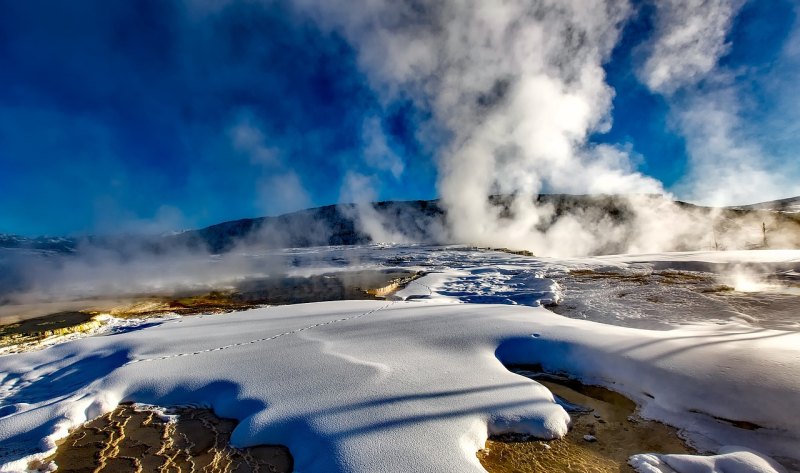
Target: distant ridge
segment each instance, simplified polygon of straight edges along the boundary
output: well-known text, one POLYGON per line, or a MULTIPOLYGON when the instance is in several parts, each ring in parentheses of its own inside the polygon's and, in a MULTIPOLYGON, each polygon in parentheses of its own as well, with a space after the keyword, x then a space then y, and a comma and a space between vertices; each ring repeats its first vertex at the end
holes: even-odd
POLYGON ((800 212, 800 196, 789 198, 752 204, 740 206, 730 207, 735 209, 750 210, 766 210, 790 213, 796 213, 800 212))
MULTIPOLYGON (((353 204, 339 204, 307 209, 273 217, 247 218, 223 222, 203 228, 164 235, 142 236, 136 235, 90 236, 78 238, 58 237, 43 237, 31 238, 0 234, 0 248, 19 248, 66 254, 76 251, 83 246, 133 254, 143 251, 165 253, 177 249, 184 249, 222 253, 235 249, 262 248, 277 248, 364 244, 372 241, 364 223, 364 214, 361 210, 366 209, 370 218, 379 220, 389 234, 403 235, 403 240, 424 243, 460 243, 441 241, 441 229, 446 227, 446 214, 438 200, 419 200, 415 201, 387 201, 368 204, 361 208, 353 204)), ((800 196, 792 198, 741 206, 723 208, 713 225, 722 229, 740 227, 761 225, 762 219, 769 217, 774 228, 797 233, 797 246, 800 247, 800 196)), ((574 211, 601 213, 618 222, 624 222, 634 215, 625 197, 610 195, 590 195, 544 194, 537 197, 537 202, 551 204, 555 210, 555 217, 574 211)), ((501 214, 510 212, 511 197, 500 195, 489 197, 490 202, 501 209, 501 214)), ((676 201, 681 208, 711 214, 712 208, 676 201)), ((609 247, 603 252, 614 252, 617 248, 609 247)))

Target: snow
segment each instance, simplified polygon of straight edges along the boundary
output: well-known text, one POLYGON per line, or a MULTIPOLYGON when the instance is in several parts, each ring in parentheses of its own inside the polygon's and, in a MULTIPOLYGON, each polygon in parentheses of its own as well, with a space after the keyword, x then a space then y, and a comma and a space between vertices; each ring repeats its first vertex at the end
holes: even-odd
MULTIPOLYGON (((362 268, 386 258, 403 258, 403 267, 421 267, 431 272, 398 293, 396 301, 342 301, 263 308, 230 314, 184 317, 55 345, 44 350, 0 357, 0 462, 7 462, 1 471, 20 469, 20 458, 48 450, 74 426, 111 410, 123 401, 162 406, 197 405, 212 407, 217 415, 241 420, 231 436, 234 446, 282 443, 291 449, 297 472, 483 471, 475 454, 489 435, 511 431, 547 439, 564 436, 571 420, 544 385, 507 371, 503 363, 541 364, 547 369, 613 388, 638 402, 643 416, 675 424, 700 449, 722 453, 720 458, 655 455, 633 457, 640 471, 664 471, 663 464, 679 472, 710 471, 781 471, 745 448, 725 450, 725 445, 743 445, 762 454, 800 460, 796 447, 800 442, 800 333, 729 324, 693 324, 660 331, 622 327, 562 317, 540 306, 560 298, 561 287, 546 275, 574 268, 610 264, 606 261, 534 259, 496 253, 417 247, 355 249, 362 268), (755 423, 757 430, 737 428, 728 421, 755 423)), ((769 259, 775 263, 800 262, 800 252, 767 256, 750 252, 728 257, 730 261, 769 259)), ((721 257, 715 254, 654 255, 649 259, 696 261, 721 257)), ((330 267, 330 250, 303 252, 330 267)), ((623 267, 631 263, 621 257, 612 263, 623 267)))
POLYGON ((509 265, 502 265, 493 267, 478 267, 467 270, 457 270, 444 273, 432 273, 412 282, 405 288, 396 293, 394 297, 405 300, 434 299, 438 301, 447 300, 455 302, 493 304, 503 304, 536 306, 557 303, 562 299, 561 289, 554 281, 545 277, 543 272, 530 269, 523 269, 509 265))
POLYGON ((602 262, 693 262, 722 263, 765 263, 800 264, 800 250, 787 250, 775 249, 773 250, 747 250, 725 251, 698 251, 676 252, 634 255, 613 255, 596 257, 591 259, 602 262))
POLYGON ((744 447, 726 447, 720 450, 720 454, 705 457, 690 455, 668 455, 646 454, 634 455, 629 462, 638 473, 672 473, 676 472, 689 473, 761 473, 780 472, 785 471, 782 467, 772 460, 744 447))
POLYGON ((226 316, 195 317, 166 322, 158 327, 106 337, 88 338, 42 351, 2 358, 4 404, 19 405, 16 412, 0 419, 0 441, 4 449, 36 443, 44 437, 47 449, 67 428, 115 407, 121 400, 160 405, 209 404, 219 415, 242 420, 231 437, 236 446, 270 443, 286 444, 294 454, 296 471, 482 471, 474 454, 490 433, 522 432, 550 439, 564 435, 570 419, 545 387, 507 371, 492 354, 500 340, 522 333, 529 313, 503 314, 509 321, 485 326, 483 306, 473 306, 371 302, 309 304, 260 309, 226 316))

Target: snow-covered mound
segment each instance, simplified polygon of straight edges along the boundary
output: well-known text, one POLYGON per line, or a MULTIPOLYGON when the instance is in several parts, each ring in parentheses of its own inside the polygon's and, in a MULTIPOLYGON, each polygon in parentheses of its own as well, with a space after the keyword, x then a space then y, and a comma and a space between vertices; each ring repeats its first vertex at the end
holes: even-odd
POLYGON ((783 468, 772 460, 758 453, 742 447, 723 447, 718 455, 707 456, 685 455, 669 455, 647 454, 634 455, 628 462, 640 473, 671 473, 680 472, 703 473, 768 473, 781 470, 783 468))

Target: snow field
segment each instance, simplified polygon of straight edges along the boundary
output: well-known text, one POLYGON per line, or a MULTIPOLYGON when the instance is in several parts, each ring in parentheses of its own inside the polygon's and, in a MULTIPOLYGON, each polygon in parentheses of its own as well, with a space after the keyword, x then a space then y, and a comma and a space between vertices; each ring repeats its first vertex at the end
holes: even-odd
POLYGON ((735 443, 757 444, 762 452, 791 457, 800 438, 800 420, 793 405, 800 394, 796 373, 800 365, 800 334, 764 331, 755 333, 698 328, 661 332, 628 329, 563 318, 540 308, 474 304, 350 301, 265 308, 232 314, 176 319, 144 330, 79 340, 41 351, 0 358, 3 374, 3 405, 14 409, 0 419, 0 437, 5 461, 49 447, 71 427, 110 410, 124 400, 159 405, 209 405, 218 415, 241 420, 231 439, 235 446, 277 443, 290 447, 298 472, 331 471, 483 471, 474 455, 490 433, 517 432, 551 439, 565 435, 570 419, 544 386, 507 371, 501 363, 541 363, 550 370, 565 371, 589 381, 607 384, 643 403, 643 414, 675 423, 716 444, 735 443), (758 431, 744 431, 716 422, 712 416, 752 422, 767 427, 758 431))
MULTIPOLYGON (((552 439, 566 434, 570 420, 548 390, 536 382, 509 372, 502 363, 542 364, 548 371, 560 372, 622 392, 638 402, 643 416, 665 421, 681 429, 700 448, 721 453, 720 458, 659 455, 639 455, 630 460, 642 472, 782 471, 777 465, 742 447, 725 449, 724 445, 745 445, 763 454, 800 460, 800 414, 795 406, 800 394, 800 334, 735 325, 691 325, 664 331, 632 329, 561 317, 537 305, 558 296, 559 286, 543 276, 542 267, 610 264, 596 261, 533 261, 526 265, 520 257, 490 254, 484 259, 454 251, 438 253, 434 271, 396 295, 408 301, 344 301, 263 308, 231 314, 188 317, 68 342, 41 351, 0 356, 0 471, 20 471, 26 456, 49 450, 69 429, 129 401, 163 406, 192 405, 212 407, 217 415, 241 420, 231 437, 234 446, 282 443, 291 449, 297 472, 483 471, 474 454, 491 434, 514 432, 552 439), (448 271, 448 260, 467 259, 448 271), (751 431, 731 424, 757 426, 751 431)), ((414 248, 407 255, 425 254, 414 248)))

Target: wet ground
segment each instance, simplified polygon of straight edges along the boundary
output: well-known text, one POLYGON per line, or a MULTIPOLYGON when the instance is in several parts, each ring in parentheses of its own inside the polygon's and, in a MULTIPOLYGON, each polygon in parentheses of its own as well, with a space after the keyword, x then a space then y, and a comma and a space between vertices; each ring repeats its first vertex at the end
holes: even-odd
POLYGON ((287 448, 282 446, 260 446, 242 449, 236 449, 229 446, 230 435, 237 424, 235 420, 219 418, 208 409, 186 408, 170 410, 166 416, 163 411, 124 403, 110 413, 86 423, 60 442, 56 452, 50 457, 29 466, 40 471, 49 471, 56 464, 59 472, 89 473, 114 472, 168 472, 172 473, 195 472, 220 473, 275 472, 292 472, 293 460, 287 448))
POLYGON ((656 270, 635 267, 627 270, 606 271, 578 270, 554 277, 563 289, 563 299, 560 305, 549 307, 553 312, 569 317, 585 319, 613 325, 650 329, 669 329, 677 325, 695 323, 736 323, 770 329, 800 331, 800 284, 794 280, 783 278, 778 274, 765 274, 747 275, 748 281, 743 281, 735 275, 722 275, 700 271, 656 270))
POLYGON ((660 423, 642 419, 637 416, 635 403, 617 393, 601 387, 584 385, 576 381, 561 377, 542 374, 537 367, 511 366, 510 370, 540 382, 550 389, 572 417, 572 425, 568 434, 562 439, 547 441, 511 436, 491 438, 486 442, 486 447, 478 452, 478 458, 489 473, 564 472, 587 473, 630 472, 634 471, 626 462, 631 455, 644 452, 663 453, 695 453, 679 438, 675 429, 660 423))
POLYGON ((72 311, 63 311, 48 316, 29 319, 15 323, 0 326, 0 347, 32 343, 45 338, 79 332, 85 332, 100 326, 101 322, 95 319, 94 315, 86 312, 72 311))
MULTIPOLYGON (((187 292, 156 296, 142 295, 125 299, 87 300, 82 308, 67 310, 36 316, 38 309, 54 310, 59 307, 57 301, 43 304, 8 306, 2 307, 10 322, 0 326, 0 348, 10 349, 16 346, 32 346, 50 338, 98 329, 109 316, 114 318, 143 319, 163 316, 169 314, 185 315, 219 313, 245 310, 265 305, 275 305, 344 300, 383 299, 420 275, 415 271, 388 269, 336 272, 304 277, 283 277, 253 278, 238 282, 231 288, 202 292, 187 292)), ((63 306, 75 308, 75 301, 65 301, 63 306)))

